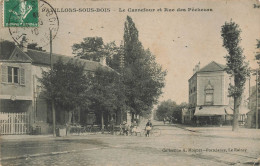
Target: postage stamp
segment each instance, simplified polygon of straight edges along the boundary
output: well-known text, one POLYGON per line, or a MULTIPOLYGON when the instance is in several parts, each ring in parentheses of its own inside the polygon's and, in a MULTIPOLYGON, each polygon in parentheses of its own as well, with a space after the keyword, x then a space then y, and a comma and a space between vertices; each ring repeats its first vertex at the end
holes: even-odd
POLYGON ((4 17, 3 19, 5 28, 6 27, 37 27, 38 25, 38 0, 4 0, 4 7, 3 9, 4 17))
POLYGON ((52 38, 53 40, 56 36, 59 28, 59 21, 58 16, 54 9, 48 2, 41 0, 38 3, 39 9, 39 13, 36 15, 38 20, 38 26, 31 26, 28 24, 24 24, 26 25, 22 27, 18 26, 12 26, 8 27, 9 31, 10 34, 12 38, 18 45, 21 44, 22 40, 26 40, 27 43, 37 43, 38 46, 43 47, 49 44, 50 38, 50 29, 52 32, 52 38))

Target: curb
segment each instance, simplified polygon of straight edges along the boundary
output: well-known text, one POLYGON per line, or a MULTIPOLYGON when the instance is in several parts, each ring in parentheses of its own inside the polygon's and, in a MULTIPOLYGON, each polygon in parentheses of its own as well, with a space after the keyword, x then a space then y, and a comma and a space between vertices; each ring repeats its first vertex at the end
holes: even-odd
POLYGON ((0 161, 12 160, 19 159, 24 159, 28 160, 26 159, 37 157, 57 155, 64 154, 74 153, 79 152, 93 150, 97 150, 110 148, 112 147, 100 147, 98 148, 94 148, 86 149, 76 150, 66 151, 58 152, 42 153, 28 155, 24 155, 15 157, 11 157, 1 158, 0 161))

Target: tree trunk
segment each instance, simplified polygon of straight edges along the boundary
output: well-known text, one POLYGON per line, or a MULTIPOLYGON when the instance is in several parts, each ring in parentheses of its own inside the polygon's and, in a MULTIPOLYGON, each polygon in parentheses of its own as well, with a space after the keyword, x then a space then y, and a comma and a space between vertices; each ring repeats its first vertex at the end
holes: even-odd
POLYGON ((102 135, 104 132, 104 122, 103 111, 101 111, 101 123, 102 131, 102 135))
POLYGON ((68 124, 71 124, 72 122, 72 111, 69 111, 68 114, 68 124))
POLYGON ((237 131, 239 127, 238 119, 239 115, 239 111, 240 99, 239 97, 234 97, 234 105, 233 118, 233 122, 232 131, 237 131))

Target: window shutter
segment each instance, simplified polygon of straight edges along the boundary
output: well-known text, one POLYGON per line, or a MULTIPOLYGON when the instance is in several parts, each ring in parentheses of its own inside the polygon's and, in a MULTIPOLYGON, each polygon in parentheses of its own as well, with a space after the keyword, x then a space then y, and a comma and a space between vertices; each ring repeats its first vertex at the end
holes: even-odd
POLYGON ((22 68, 20 68, 20 73, 19 71, 20 75, 20 85, 25 85, 25 70, 22 68))
POLYGON ((8 70, 7 66, 1 66, 1 80, 3 83, 7 83, 8 81, 8 71, 6 70, 8 70))

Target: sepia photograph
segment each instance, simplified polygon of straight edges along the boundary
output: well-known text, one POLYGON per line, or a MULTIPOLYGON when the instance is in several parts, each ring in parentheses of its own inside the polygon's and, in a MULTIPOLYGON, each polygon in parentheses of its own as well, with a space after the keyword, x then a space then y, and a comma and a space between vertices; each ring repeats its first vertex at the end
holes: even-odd
POLYGON ((0 166, 66 166, 196 166, 260 166, 260 4, 259 0, 108 0, 0 0, 0 166))

